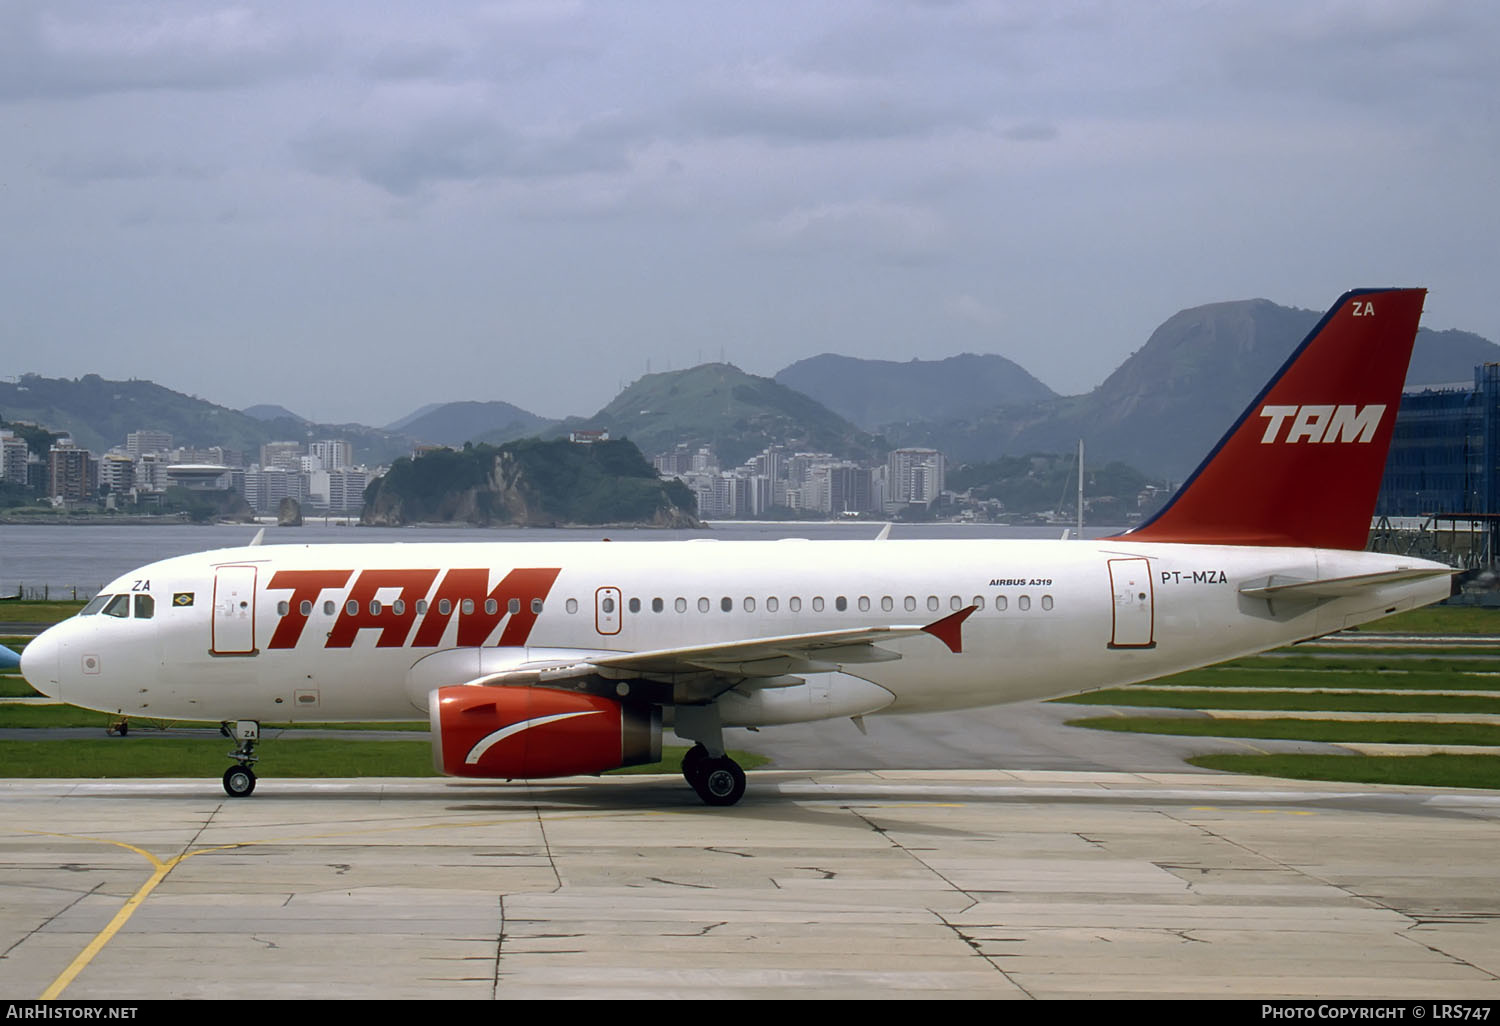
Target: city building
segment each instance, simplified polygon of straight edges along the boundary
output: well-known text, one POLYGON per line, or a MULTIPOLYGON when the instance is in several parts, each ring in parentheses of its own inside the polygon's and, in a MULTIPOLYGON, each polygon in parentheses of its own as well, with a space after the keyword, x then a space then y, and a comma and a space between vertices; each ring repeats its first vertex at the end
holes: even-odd
POLYGON ((94 496, 98 488, 98 465, 89 451, 77 447, 71 438, 64 437, 56 440, 49 452, 47 486, 47 494, 55 500, 68 501, 84 501, 94 496))
POLYGON ((141 430, 127 434, 125 449, 134 461, 145 455, 155 453, 165 453, 172 449, 172 435, 168 432, 153 430, 141 430))
POLYGON ((1376 516, 1411 516, 1500 513, 1500 364, 1485 364, 1475 368, 1473 384, 1460 383, 1424 387, 1403 394, 1376 508, 1376 516))
POLYGON ((918 448, 895 449, 889 456, 887 462, 887 502, 892 509, 914 503, 930 504, 938 500, 945 486, 945 458, 938 450, 918 448))
POLYGON ((11 430, 0 430, 0 480, 23 486, 27 483, 27 466, 29 454, 29 447, 25 440, 17 436, 11 430))

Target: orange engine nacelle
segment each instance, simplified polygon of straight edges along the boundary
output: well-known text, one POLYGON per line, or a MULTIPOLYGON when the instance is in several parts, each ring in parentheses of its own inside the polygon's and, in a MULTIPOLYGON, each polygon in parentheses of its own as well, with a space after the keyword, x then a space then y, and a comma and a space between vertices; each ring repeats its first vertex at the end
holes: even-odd
POLYGON ((540 778, 597 773, 618 767, 658 762, 661 756, 661 715, 659 706, 628 706, 608 697, 529 686, 457 686, 442 687, 428 694, 435 768, 447 775, 488 778, 540 778))

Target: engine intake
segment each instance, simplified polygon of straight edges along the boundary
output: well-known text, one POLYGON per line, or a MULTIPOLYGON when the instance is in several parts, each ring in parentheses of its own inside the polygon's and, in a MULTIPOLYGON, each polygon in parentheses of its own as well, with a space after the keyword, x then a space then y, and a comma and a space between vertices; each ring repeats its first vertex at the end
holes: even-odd
POLYGON ((540 778, 599 773, 611 769, 661 760, 661 711, 659 707, 621 703, 609 697, 538 687, 457 685, 440 688, 428 693, 434 764, 440 772, 454 776, 488 778, 540 778))

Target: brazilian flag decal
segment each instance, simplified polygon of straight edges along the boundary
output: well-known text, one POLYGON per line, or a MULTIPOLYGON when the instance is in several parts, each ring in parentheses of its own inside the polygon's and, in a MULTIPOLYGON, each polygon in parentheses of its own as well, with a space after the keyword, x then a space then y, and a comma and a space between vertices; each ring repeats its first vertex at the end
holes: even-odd
POLYGON ((173 607, 191 607, 194 603, 194 593, 188 592, 183 593, 173 593, 173 607))

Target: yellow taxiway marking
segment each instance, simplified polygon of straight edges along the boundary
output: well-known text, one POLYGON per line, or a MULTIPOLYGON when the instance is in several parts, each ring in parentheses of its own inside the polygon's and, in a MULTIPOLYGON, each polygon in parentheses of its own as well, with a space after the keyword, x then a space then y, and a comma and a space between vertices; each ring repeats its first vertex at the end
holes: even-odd
POLYGON ((183 860, 197 854, 243 846, 239 843, 209 847, 183 853, 164 861, 140 847, 121 841, 62 834, 49 835, 111 844, 136 852, 151 862, 156 867, 151 876, 127 901, 111 920, 40 996, 41 1000, 54 1000, 92 960, 125 924, 159 883, 183 860))
MULTIPOLYGON (((111 920, 40 996, 41 1001, 56 999, 122 928, 150 894, 179 863, 195 855, 248 846, 357 836, 363 834, 388 832, 394 827, 380 826, 354 830, 236 842, 192 850, 163 860, 142 848, 124 841, 42 831, 24 831, 28 833, 110 844, 135 852, 149 861, 154 868, 153 873, 126 902, 111 920)), ((535 812, 527 811, 503 818, 464 823, 451 821, 395 827, 399 830, 461 829, 535 821, 535 812)), ((549 820, 598 818, 619 814, 582 812, 549 816, 549 820)))

